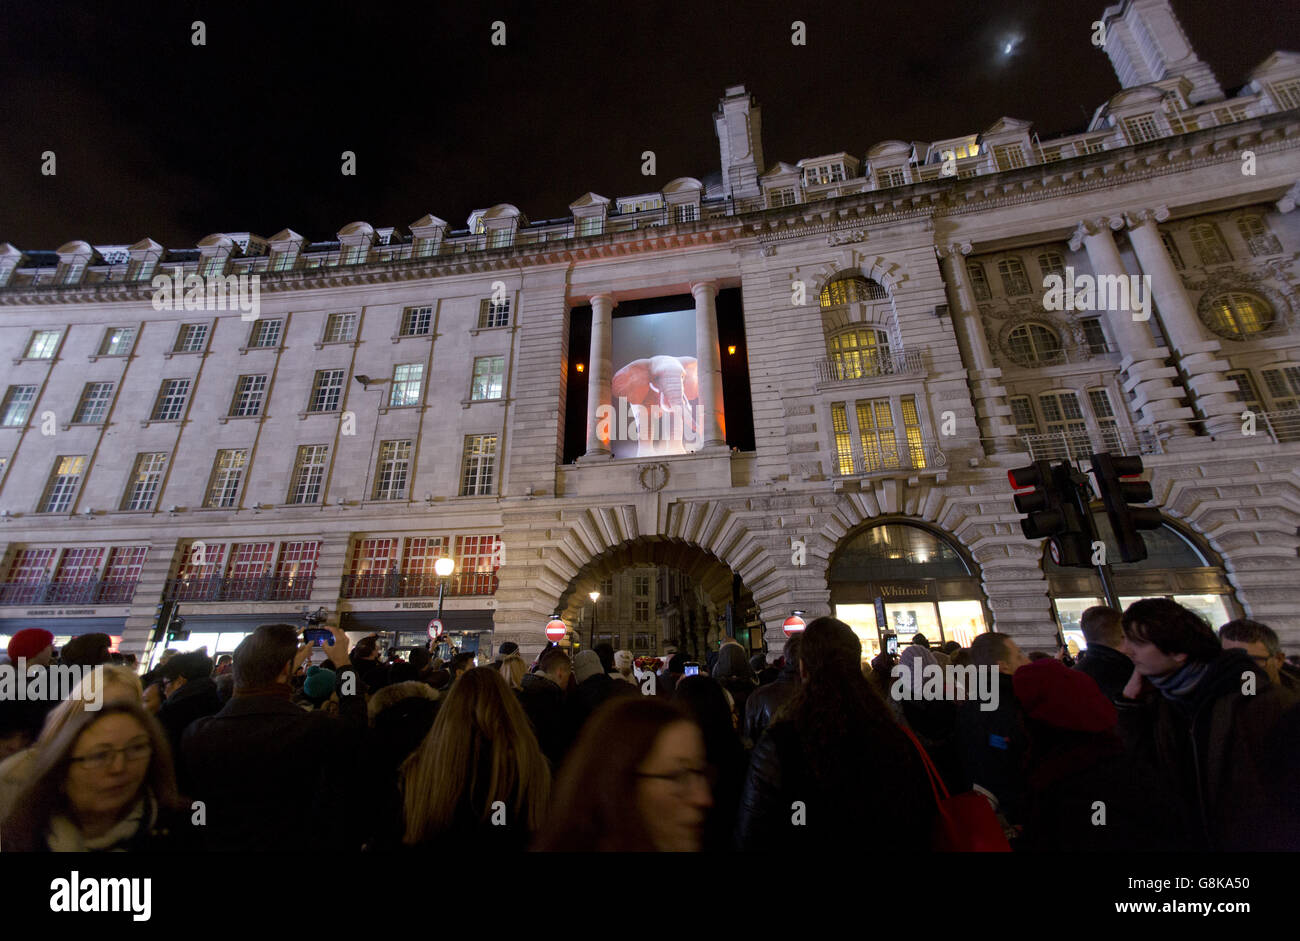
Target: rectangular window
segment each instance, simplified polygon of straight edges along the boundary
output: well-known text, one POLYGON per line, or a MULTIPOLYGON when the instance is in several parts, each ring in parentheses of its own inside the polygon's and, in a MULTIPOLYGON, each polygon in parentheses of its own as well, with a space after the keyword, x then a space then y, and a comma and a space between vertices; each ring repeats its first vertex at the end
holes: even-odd
POLYGON ((1217 228, 1213 223, 1202 223, 1191 227, 1189 231, 1190 238, 1200 260, 1203 265, 1216 264, 1231 261, 1232 257, 1217 228))
POLYGON ((1247 245, 1251 255, 1257 257, 1282 253, 1282 248, 1280 242, 1269 230, 1262 217, 1255 215, 1248 215, 1240 218, 1237 223, 1239 233, 1247 245))
POLYGON ((639 623, 647 623, 649 620, 649 600, 635 600, 634 605, 634 620, 639 623))
POLYGON ((654 649, 655 641, 655 634, 644 632, 633 632, 633 651, 639 653, 649 653, 654 649))
POLYGON ((349 246, 344 247, 341 260, 341 265, 350 265, 363 263, 367 259, 370 248, 368 245, 362 244, 363 245, 349 246))
POLYGON ((1083 331, 1085 343, 1089 352, 1093 354, 1104 354, 1109 352, 1109 345, 1102 326, 1100 318, 1082 318, 1079 323, 1083 331))
MULTIPOLYGON (((224 571, 224 562, 226 555, 227 545, 196 541, 186 547, 177 575, 178 580, 185 583, 201 583, 207 579, 220 577, 224 571)), ((196 590, 198 585, 186 586, 196 590)))
POLYGON ((1087 428, 1077 394, 1071 391, 1039 394, 1039 402, 1046 424, 1047 434, 1059 440, 1048 444, 1054 458, 1075 458, 1086 457, 1090 452, 1090 443, 1087 428))
POLYGON ((472 401, 500 399, 503 393, 504 356, 477 357, 474 362, 471 396, 472 401))
POLYGON ((56 549, 24 549, 17 552, 6 579, 9 583, 32 584, 44 581, 49 577, 49 572, 54 559, 56 549))
POLYGON ((274 272, 284 272, 292 269, 295 261, 297 253, 293 251, 284 251, 274 253, 272 260, 272 265, 271 270, 274 272))
POLYGON ((105 420, 115 384, 110 382, 86 383, 81 398, 73 417, 73 424, 99 424, 105 420))
POLYGON ((18 385, 8 387, 3 403, 0 407, 0 425, 11 427, 21 426, 26 423, 36 396, 37 385, 18 385))
POLYGON ((1234 382, 1237 386, 1239 398, 1245 408, 1252 411, 1262 411, 1261 398, 1257 387, 1248 370, 1241 370, 1227 373, 1225 377, 1234 382))
POLYGON ((981 263, 973 262, 967 262, 967 272, 976 301, 987 301, 991 299, 991 292, 981 263))
POLYGON ((400 500, 406 498, 409 475, 412 442, 409 440, 381 442, 373 499, 378 500, 400 500))
POLYGON ((644 597, 649 595, 649 586, 650 580, 648 576, 635 576, 634 583, 634 591, 637 596, 644 597))
POLYGON ((794 187, 783 187, 769 191, 769 207, 776 208, 795 205, 796 201, 796 192, 794 187))
POLYGON ((317 566, 320 542, 314 541, 282 542, 275 576, 286 587, 296 586, 309 588, 317 566))
POLYGON ((890 188, 905 185, 907 182, 905 169, 900 168, 892 168, 882 172, 878 177, 880 188, 890 188))
POLYGON ((510 303, 509 298, 498 303, 490 298, 486 298, 480 301, 480 309, 478 325, 478 329, 488 329, 508 326, 510 317, 510 303))
POLYGON ((1139 116, 1125 119, 1124 123, 1126 135, 1131 143, 1135 144, 1155 140, 1162 136, 1159 130, 1153 112, 1139 116))
POLYGON ((1051 251, 1038 254, 1037 260, 1040 270, 1044 278, 1050 275, 1056 275, 1064 279, 1066 273, 1063 256, 1058 252, 1051 251))
POLYGON ((497 442, 497 435, 470 435, 465 437, 463 454, 461 496, 492 494, 497 442))
POLYGON ((993 146, 994 156, 999 172, 1026 166, 1023 150, 1021 144, 1005 144, 993 146))
POLYGON ((191 379, 164 379, 151 419, 155 421, 171 421, 181 419, 190 387, 191 379))
POLYGON ((110 548, 97 600, 101 604, 127 604, 131 602, 136 586, 140 579, 148 550, 147 546, 120 546, 110 548))
POLYGON ((138 453, 122 505, 122 510, 149 510, 153 508, 162 480, 166 465, 167 457, 166 452, 138 453))
POLYGON ((837 465, 837 473, 841 476, 853 475, 855 471, 845 403, 832 403, 831 407, 832 415, 832 426, 835 439, 835 448, 837 465))
POLYGON ((354 576, 374 576, 385 575, 396 566, 397 550, 397 538, 367 538, 357 540, 354 544, 350 568, 350 573, 354 576))
POLYGON ((224 595, 224 601, 257 601, 266 599, 265 580, 271 574, 274 543, 269 542, 232 545, 224 595))
POLYGON ((689 222, 697 220, 697 207, 693 204, 679 205, 673 207, 673 216, 674 222, 689 222))
POLYGON ((420 363, 395 365, 390 397, 390 407, 416 406, 421 404, 422 396, 422 382, 424 365, 420 363))
POLYGON ((232 417, 256 416, 261 414, 268 379, 266 375, 239 376, 236 385, 234 398, 231 405, 230 413, 232 417))
POLYGON ((600 592, 604 598, 612 597, 614 590, 614 580, 610 576, 602 579, 600 592))
POLYGON ((1291 110, 1300 108, 1300 80, 1291 80, 1283 82, 1270 84, 1270 88, 1274 101, 1280 110, 1291 110))
POLYGON ((578 236, 584 236, 600 234, 602 230, 604 220, 598 216, 590 216, 581 219, 579 223, 578 232, 578 236))
POLYGON ((1007 296, 1023 296, 1031 294, 1032 290, 1022 262, 1018 259, 1013 258, 1001 260, 998 264, 998 270, 1007 296))
POLYGON ((98 356, 124 356, 129 354, 135 338, 135 328, 124 327, 126 328, 109 328, 106 332, 100 347, 98 356))
POLYGON ((404 312, 400 332, 400 336, 419 336, 428 335, 431 329, 433 306, 407 307, 404 312))
POLYGON ((1272 402, 1272 411, 1282 411, 1300 408, 1300 366, 1286 366, 1288 367, 1263 370, 1261 374, 1272 402))
POLYGON ((856 408, 859 434, 864 462, 864 472, 869 473, 887 468, 900 468, 900 460, 890 400, 885 398, 856 402, 856 408))
POLYGON ((55 572, 53 581, 68 584, 82 584, 93 581, 99 574, 100 564, 106 550, 102 547, 81 547, 65 549, 55 572))
POLYGON ((339 410, 344 380, 344 370, 339 369, 320 370, 316 372, 308 408, 308 412, 330 412, 339 410))
POLYGON ((453 559, 457 563, 454 576, 458 594, 469 595, 490 595, 495 593, 498 581, 497 572, 499 565, 498 537, 491 535, 456 536, 453 559))
POLYGON ((324 474, 328 453, 328 445, 306 445, 298 448, 293 477, 287 503, 292 504, 314 504, 320 501, 324 474))
POLYGON ((71 505, 82 478, 86 463, 86 456, 61 456, 56 459, 53 471, 47 485, 37 512, 54 513, 67 511, 71 505))
POLYGON ((249 343, 250 348, 273 348, 279 346, 281 339, 284 321, 280 318, 270 320, 259 320, 253 328, 249 343))
POLYGON ((1088 389, 1089 402, 1100 433, 1104 452, 1123 453, 1123 447, 1117 421, 1108 392, 1105 388, 1088 389))
POLYGON ((423 576, 427 578, 437 577, 434 566, 437 559, 449 555, 446 537, 414 537, 407 539, 403 552, 402 571, 409 576, 423 576))
POLYGON ((223 255, 213 255, 203 260, 201 264, 201 275, 204 277, 216 277, 224 274, 227 262, 227 256, 223 255))
POLYGON ((248 451, 244 449, 218 450, 208 491, 204 504, 205 508, 229 508, 237 506, 248 455, 248 451))
POLYGON ((914 396, 908 395, 901 397, 900 403, 911 468, 922 469, 927 466, 919 416, 914 396))
POLYGON ((1038 435, 1038 425, 1033 410, 1031 401, 1028 396, 1014 396, 1009 399, 1013 420, 1019 435, 1038 435))
POLYGON ((202 352, 205 346, 209 328, 207 324, 184 324, 181 328, 175 345, 174 352, 182 352, 189 353, 202 352))
POLYGON ((333 313, 328 316, 326 329, 323 342, 327 343, 344 342, 351 342, 355 340, 357 321, 357 313, 333 313))
POLYGON ((53 358, 60 336, 60 331, 39 331, 34 333, 25 354, 25 358, 32 359, 48 359, 53 358))

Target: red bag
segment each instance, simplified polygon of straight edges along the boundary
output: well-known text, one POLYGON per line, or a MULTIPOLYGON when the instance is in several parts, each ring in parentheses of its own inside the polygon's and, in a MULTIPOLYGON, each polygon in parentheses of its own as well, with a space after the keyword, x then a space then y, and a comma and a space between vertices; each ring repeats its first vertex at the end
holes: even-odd
POLYGON ((939 814, 939 819, 936 824, 935 849, 944 852, 1012 852, 998 818, 988 800, 977 792, 971 791, 951 796, 924 747, 908 727, 900 726, 915 746, 929 777, 939 814))

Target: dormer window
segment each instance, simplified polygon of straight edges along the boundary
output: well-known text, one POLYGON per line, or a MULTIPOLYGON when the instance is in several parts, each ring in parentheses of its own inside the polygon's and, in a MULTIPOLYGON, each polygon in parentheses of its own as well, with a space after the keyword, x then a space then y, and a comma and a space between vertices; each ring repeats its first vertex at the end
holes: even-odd
POLYGON ((1125 133, 1130 142, 1134 144, 1155 140, 1162 136, 1156 122, 1154 112, 1125 119, 1124 124, 1125 133))
POLYGON ((839 182, 846 179, 843 163, 837 162, 804 168, 804 179, 805 185, 818 185, 839 182))
POLYGON ((1011 144, 995 145, 993 149, 995 161, 999 171, 1021 168, 1026 166, 1022 144, 1011 144))
POLYGON ((775 189, 769 191, 768 200, 770 208, 777 208, 789 206, 796 204, 796 193, 794 187, 784 187, 775 189))
POLYGON ((901 168, 890 168, 877 172, 878 182, 880 188, 891 188, 907 184, 906 171, 901 168))

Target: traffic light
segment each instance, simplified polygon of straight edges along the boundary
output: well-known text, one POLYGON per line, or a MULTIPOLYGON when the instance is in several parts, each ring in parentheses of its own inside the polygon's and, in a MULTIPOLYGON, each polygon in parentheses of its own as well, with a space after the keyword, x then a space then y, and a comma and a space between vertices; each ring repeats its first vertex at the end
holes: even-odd
POLYGON ((157 605, 153 627, 152 642, 157 643, 169 639, 168 632, 176 605, 175 601, 166 601, 157 605))
POLYGON ((1079 510, 1080 500, 1076 498, 1077 483, 1067 462, 1053 467, 1049 461, 1042 460, 1029 466, 1009 471, 1008 478, 1013 488, 1018 491, 1033 490, 1014 494, 1016 511, 1027 514, 1020 522, 1023 534, 1030 539, 1050 538, 1053 562, 1068 567, 1090 567, 1092 537, 1088 522, 1079 510))
POLYGON ((1091 455, 1092 466, 1121 558, 1125 562, 1135 562, 1147 559, 1147 549, 1140 531, 1158 529, 1163 523, 1160 511, 1155 508, 1132 505, 1148 503, 1154 498, 1151 484, 1136 478, 1144 471, 1141 457, 1123 457, 1104 453, 1091 455))

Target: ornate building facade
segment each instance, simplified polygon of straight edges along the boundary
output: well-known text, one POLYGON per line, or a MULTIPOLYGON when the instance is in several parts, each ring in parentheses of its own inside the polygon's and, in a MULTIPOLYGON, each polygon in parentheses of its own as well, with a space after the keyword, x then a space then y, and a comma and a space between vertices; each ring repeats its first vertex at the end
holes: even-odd
POLYGON ((470 643, 514 641, 533 652, 553 611, 587 632, 591 592, 620 577, 620 644, 631 647, 645 598, 658 645, 688 627, 778 647, 790 611, 840 614, 874 651, 885 629, 962 641, 991 628, 1041 648, 1101 595, 1095 575, 1058 568, 1020 532, 1005 471, 1034 459, 1111 451, 1142 455, 1167 525, 1148 535, 1148 562, 1115 566, 1120 596, 1171 595, 1218 621, 1243 614, 1274 624, 1290 647, 1300 643, 1300 326, 1296 287, 1300 280, 1300 55, 1278 51, 1229 99, 1163 0, 1127 0, 1106 10, 1107 46, 1122 87, 1079 132, 1043 141, 1028 121, 1005 117, 981 132, 937 142, 886 141, 860 150, 766 164, 758 105, 743 85, 727 87, 713 118, 721 162, 715 172, 626 197, 580 196, 569 220, 534 224, 510 204, 473 212, 464 231, 428 214, 404 229, 352 223, 327 242, 295 234, 216 233, 190 249, 71 242, 53 253, 0 245, 0 349, 8 360, 0 426, 0 635, 40 622, 62 635, 105 629, 137 653, 155 647, 160 603, 179 603, 192 644, 226 651, 255 623, 321 608, 352 630, 390 629, 415 642, 445 595, 442 621, 470 643), (690 445, 646 442, 644 414, 618 411, 635 383, 634 400, 686 424, 690 445), (232 291, 256 278, 256 304, 215 303, 214 283, 232 291), (157 275, 200 287, 159 310, 157 275), (457 562, 446 582, 432 568, 442 554, 457 562))

